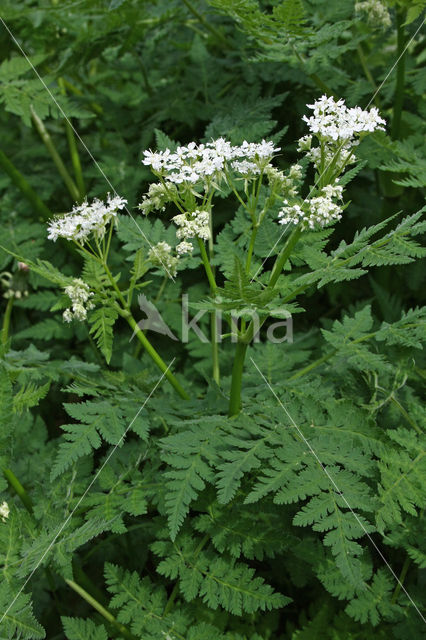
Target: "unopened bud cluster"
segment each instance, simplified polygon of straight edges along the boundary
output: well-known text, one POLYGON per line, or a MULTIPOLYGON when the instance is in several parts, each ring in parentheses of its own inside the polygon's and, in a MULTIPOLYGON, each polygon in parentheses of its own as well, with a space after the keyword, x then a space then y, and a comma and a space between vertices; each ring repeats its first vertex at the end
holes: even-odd
POLYGON ((93 309, 95 305, 93 303, 90 299, 94 294, 90 290, 88 285, 82 280, 78 278, 75 278, 72 283, 65 288, 65 294, 71 299, 71 307, 66 309, 63 313, 63 318, 65 322, 69 323, 74 319, 80 321, 87 319, 87 311, 93 309))
POLYGON ((152 246, 148 254, 148 257, 153 264, 157 266, 162 266, 165 270, 169 277, 175 277, 177 270, 178 258, 172 255, 172 247, 168 243, 164 242, 160 242, 153 246, 152 246))
POLYGON ((388 28, 391 24, 391 19, 389 11, 386 5, 379 0, 367 0, 355 3, 355 13, 364 15, 367 17, 367 21, 372 27, 381 28, 388 28))

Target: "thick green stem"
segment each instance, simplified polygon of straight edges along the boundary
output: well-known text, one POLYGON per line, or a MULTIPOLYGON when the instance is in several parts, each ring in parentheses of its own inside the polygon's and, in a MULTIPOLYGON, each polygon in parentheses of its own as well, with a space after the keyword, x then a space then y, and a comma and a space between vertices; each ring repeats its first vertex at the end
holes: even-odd
MULTIPOLYGON (((241 408, 242 375, 243 371, 244 361, 248 345, 254 337, 254 330, 255 322, 252 320, 243 337, 243 339, 238 342, 235 354, 232 373, 231 389, 229 409, 229 416, 237 415, 241 408)), ((300 236, 302 231, 301 227, 296 227, 289 237, 286 243, 277 258, 274 265, 268 286, 270 288, 274 288, 285 264, 300 236)), ((265 320, 259 325, 261 326, 265 320)))
POLYGON ((115 617, 102 605, 79 585, 72 580, 66 579, 65 582, 81 597, 108 621, 113 626, 119 631, 119 633, 130 640, 137 640, 135 636, 123 625, 117 621, 115 617))
POLYGON ((393 106, 393 114, 391 130, 391 135, 392 139, 399 139, 400 137, 401 120, 404 97, 405 67, 405 54, 403 54, 404 48, 406 43, 406 39, 404 25, 406 12, 402 10, 398 10, 396 18, 397 28, 397 53, 398 57, 396 82, 393 106))
POLYGON ((1 149, 0 152, 0 166, 9 176, 14 184, 22 193, 35 209, 42 219, 46 220, 52 217, 52 214, 23 176, 8 158, 1 149))
POLYGON ((49 152, 57 168, 59 173, 63 179, 73 200, 78 201, 80 195, 78 189, 65 166, 49 134, 42 121, 31 106, 31 114, 35 127, 49 152))
MULTIPOLYGON (((75 137, 74 131, 68 119, 64 119, 64 124, 72 163, 74 171, 75 179, 80 196, 79 201, 83 200, 86 194, 86 190, 82 170, 81 164, 75 137)), ((66 94, 65 84, 63 78, 59 78, 58 83, 64 96, 66 94)))
POLYGON ((246 355, 248 344, 244 342, 237 342, 233 365, 230 398, 228 414, 230 417, 236 415, 240 412, 241 406, 242 377, 245 357, 246 355))
POLYGON ((7 302, 6 309, 3 317, 1 337, 1 342, 3 346, 7 343, 9 335, 10 322, 13 305, 14 298, 12 295, 7 302))
POLYGON ((9 469, 4 469, 3 473, 10 486, 11 486, 20 499, 23 504, 27 510, 31 513, 33 512, 33 507, 31 499, 29 495, 25 489, 19 481, 13 472, 9 469))

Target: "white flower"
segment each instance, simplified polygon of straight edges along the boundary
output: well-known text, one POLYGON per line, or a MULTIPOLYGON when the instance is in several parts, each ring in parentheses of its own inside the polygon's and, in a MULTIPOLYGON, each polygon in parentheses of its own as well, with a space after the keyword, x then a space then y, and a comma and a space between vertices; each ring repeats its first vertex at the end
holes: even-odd
POLYGON ((368 23, 372 26, 387 28, 391 25, 391 18, 387 7, 379 0, 367 0, 355 3, 355 13, 358 14, 362 13, 366 14, 368 23))
POLYGON ((192 253, 193 249, 193 246, 191 242, 183 241, 176 246, 176 251, 179 256, 180 256, 184 255, 188 253, 192 253))
MULTIPOLYGON (((191 187, 196 184, 203 184, 205 188, 210 186, 212 180, 218 183, 223 179, 225 170, 231 168, 243 174, 253 176, 257 174, 267 166, 274 155, 280 148, 274 146, 273 142, 263 140, 259 143, 251 143, 244 141, 240 146, 234 146, 222 137, 204 144, 190 143, 186 146, 180 146, 173 152, 168 149, 158 152, 144 151, 143 163, 151 167, 154 172, 173 184, 191 187)), ((144 208, 143 202, 140 208, 144 208)))
POLYGON ((162 241, 153 246, 148 253, 148 257, 154 265, 161 266, 165 269, 169 277, 175 277, 177 270, 178 258, 171 255, 172 247, 166 242, 162 241))
POLYGON ((10 510, 7 502, 5 501, 3 501, 0 505, 0 518, 1 518, 4 523, 9 516, 10 510))
POLYGON ((336 185, 328 185, 322 189, 321 194, 305 201, 302 204, 296 203, 289 205, 287 200, 284 200, 284 206, 280 211, 278 215, 280 224, 297 224, 301 223, 304 229, 309 228, 324 227, 337 220, 341 219, 342 207, 333 201, 332 198, 341 198, 343 190, 342 186, 336 185))
POLYGON ((73 283, 65 287, 65 293, 70 299, 72 304, 70 308, 66 309, 63 313, 63 320, 69 324, 74 319, 81 321, 85 320, 87 316, 87 311, 92 310, 95 306, 90 299, 94 294, 90 290, 88 285, 84 281, 79 278, 75 278, 72 282, 73 283))
POLYGON ((347 108, 343 99, 337 101, 332 97, 328 97, 324 94, 318 101, 306 106, 314 111, 312 117, 303 116, 303 120, 307 123, 311 133, 316 135, 322 140, 329 143, 337 141, 346 142, 353 142, 357 136, 364 132, 372 132, 375 130, 384 130, 385 121, 379 115, 377 108, 373 107, 368 111, 363 110, 359 107, 351 108, 347 108))
POLYGON ((68 307, 63 313, 63 320, 68 323, 72 322, 73 316, 73 315, 70 309, 68 307))
POLYGON ((182 239, 187 239, 196 237, 207 241, 210 237, 210 224, 209 226, 210 216, 208 211, 195 210, 194 212, 183 214, 179 214, 172 219, 175 224, 179 227, 176 233, 177 238, 182 239))
POLYGON ((98 239, 102 238, 105 232, 106 225, 117 215, 117 212, 125 207, 127 201, 119 196, 112 196, 108 195, 106 204, 98 199, 94 199, 91 205, 86 201, 79 205, 75 205, 71 212, 50 221, 48 225, 48 238, 55 241, 60 237, 70 240, 74 240, 83 245, 93 231, 98 239))

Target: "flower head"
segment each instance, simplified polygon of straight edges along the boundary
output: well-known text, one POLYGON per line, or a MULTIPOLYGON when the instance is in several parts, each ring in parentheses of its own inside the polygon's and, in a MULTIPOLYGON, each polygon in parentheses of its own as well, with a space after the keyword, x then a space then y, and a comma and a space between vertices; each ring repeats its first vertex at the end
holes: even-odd
POLYGON ((177 270, 178 258, 172 255, 172 247, 166 242, 162 241, 151 247, 151 248, 148 254, 148 257, 154 265, 158 266, 162 266, 170 277, 175 277, 177 270))
POLYGON ((63 320, 69 324, 74 319, 80 321, 86 320, 87 315, 87 311, 92 310, 95 306, 90 299, 94 294, 90 290, 89 286, 80 278, 75 278, 69 286, 65 287, 65 294, 71 299, 71 307, 66 309, 63 313, 63 320))
POLYGON ((91 205, 86 201, 79 205, 74 206, 71 212, 51 220, 48 226, 48 238, 55 241, 60 237, 77 242, 82 245, 86 242, 92 232, 99 239, 104 235, 107 224, 117 216, 117 212, 125 207, 127 201, 119 196, 112 196, 108 195, 106 204, 98 199, 94 199, 91 205))
POLYGON ((357 137, 366 132, 372 132, 376 130, 384 130, 385 121, 379 115, 377 107, 372 107, 369 111, 363 110, 359 107, 351 108, 347 108, 343 99, 337 101, 332 97, 323 96, 313 104, 306 106, 313 110, 313 115, 309 117, 303 115, 303 119, 308 125, 310 132, 325 142, 333 142, 337 141, 354 143, 357 137))

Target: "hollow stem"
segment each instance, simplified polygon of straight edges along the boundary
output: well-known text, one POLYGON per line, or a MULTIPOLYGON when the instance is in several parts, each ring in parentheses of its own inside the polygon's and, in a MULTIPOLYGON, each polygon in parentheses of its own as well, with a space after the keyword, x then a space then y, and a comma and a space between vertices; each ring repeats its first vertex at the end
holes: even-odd
POLYGON ((30 513, 33 513, 33 507, 31 499, 29 495, 26 490, 15 475, 10 469, 4 469, 3 474, 6 479, 15 492, 18 496, 25 507, 30 513))
POLYGON ((189 10, 210 33, 217 39, 221 41, 223 45, 227 48, 232 48, 231 44, 216 28, 212 26, 200 12, 187 0, 182 0, 189 10))
POLYGON ((7 343, 9 335, 10 324, 14 298, 12 295, 7 302, 6 309, 3 318, 1 336, 1 342, 3 346, 7 343))
POLYGON ((400 134, 401 120, 404 97, 405 67, 405 53, 403 54, 404 48, 406 43, 406 39, 404 26, 405 18, 405 11, 399 10, 396 15, 397 33, 397 52, 398 58, 395 91, 393 105, 393 115, 391 129, 391 135, 392 139, 400 139, 400 134))
POLYGON ((31 106, 31 114, 34 125, 51 156, 57 168, 59 173, 63 179, 73 200, 78 201, 80 195, 76 185, 71 177, 62 160, 49 134, 42 121, 31 106))
MULTIPOLYGON (((80 196, 79 201, 83 200, 86 194, 86 189, 84 181, 80 159, 74 131, 68 119, 64 119, 64 124, 72 163, 74 171, 75 180, 80 196)), ((66 95, 65 84, 63 78, 59 78, 58 81, 59 86, 63 95, 66 95)))
POLYGON ((0 152, 0 166, 9 176, 14 184, 22 193, 42 219, 46 220, 52 217, 52 213, 50 211, 24 177, 9 159, 1 149, 0 152))
POLYGON ((244 362, 247 350, 248 343, 244 342, 237 342, 233 365, 230 398, 228 414, 231 417, 238 414, 241 408, 242 375, 243 374, 244 362))
POLYGON ((402 568, 399 578, 399 580, 395 588, 393 595, 392 594, 391 604, 395 604, 397 600, 402 587, 404 581, 410 566, 410 562, 411 562, 409 557, 406 557, 405 561, 402 568))
POLYGON ((84 589, 78 584, 72 580, 66 579, 65 581, 71 589, 72 589, 82 598, 99 613, 113 626, 119 631, 119 633, 130 640, 137 640, 135 636, 122 624, 118 622, 114 616, 100 603, 84 589))
POLYGON ((275 263, 273 267, 270 279, 268 286, 270 288, 274 288, 277 281, 282 272, 283 268, 293 249, 300 237, 302 230, 300 226, 297 226, 292 232, 283 248, 280 252, 276 259, 275 263))

